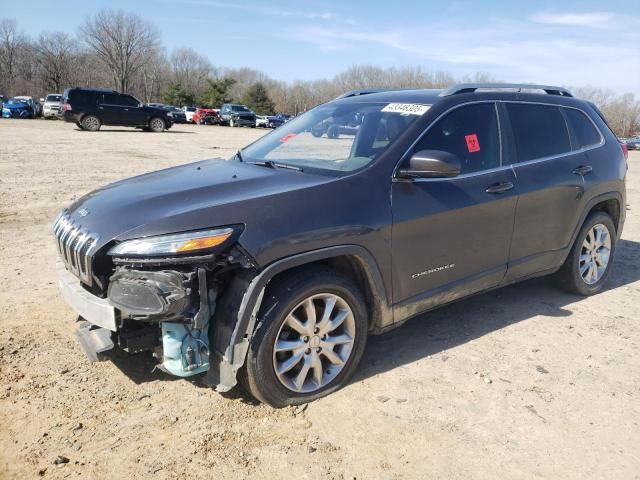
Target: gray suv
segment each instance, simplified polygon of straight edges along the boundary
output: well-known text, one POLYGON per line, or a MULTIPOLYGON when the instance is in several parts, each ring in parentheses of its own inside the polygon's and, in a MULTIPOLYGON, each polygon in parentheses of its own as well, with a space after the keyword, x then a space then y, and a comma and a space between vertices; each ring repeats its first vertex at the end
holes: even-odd
POLYGON ((611 273, 616 246, 624 225, 626 158, 622 147, 594 105, 576 98, 563 88, 531 85, 463 84, 445 90, 355 91, 313 109, 259 139, 228 160, 214 159, 180 166, 113 183, 80 198, 61 213, 53 228, 60 255, 59 272, 62 294, 84 320, 79 333, 82 346, 91 358, 116 347, 132 354, 152 351, 164 371, 183 377, 202 375, 203 383, 227 392, 240 381, 253 396, 276 407, 318 399, 348 383, 362 357, 368 335, 388 331, 410 318, 459 299, 533 277, 553 275, 561 287, 579 296, 600 293, 611 273), (334 136, 314 135, 316 128, 326 124, 351 126, 334 136))

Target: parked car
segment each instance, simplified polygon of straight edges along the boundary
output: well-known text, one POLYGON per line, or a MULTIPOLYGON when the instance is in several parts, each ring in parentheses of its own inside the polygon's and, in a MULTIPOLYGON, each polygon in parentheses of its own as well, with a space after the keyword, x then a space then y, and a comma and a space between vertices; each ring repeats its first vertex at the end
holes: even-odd
POLYGON ((14 97, 3 102, 2 113, 2 118, 34 119, 36 108, 31 97, 14 97))
POLYGON ((168 111, 173 120, 174 123, 187 123, 187 118, 185 112, 181 109, 175 106, 169 105, 165 105, 165 107, 168 111))
POLYGON ((256 127, 270 128, 269 127, 269 116, 267 115, 256 115, 256 119, 255 123, 256 127))
POLYGON ((289 115, 283 114, 275 114, 277 115, 269 116, 268 119, 268 127, 271 128, 277 128, 281 126, 285 123, 291 118, 289 115))
POLYGON ((526 279, 552 274, 561 287, 577 295, 595 295, 606 286, 625 219, 626 154, 596 107, 559 87, 500 84, 461 84, 445 90, 353 91, 307 112, 238 152, 231 160, 206 160, 120 181, 83 196, 61 212, 53 227, 60 254, 58 273, 64 297, 84 320, 78 333, 85 353, 95 359, 104 351, 115 347, 133 353, 154 351, 164 371, 184 378, 203 373, 202 382, 226 392, 240 381, 257 399, 278 407, 309 402, 342 387, 351 379, 363 354, 368 335, 382 333, 415 316, 458 299, 526 279), (332 143, 311 133, 313 126, 331 119, 337 125, 349 124, 357 115, 362 117, 357 134, 332 143))
POLYGON ((42 115, 42 105, 31 96, 16 96, 15 99, 24 101, 29 104, 34 115, 30 118, 35 118, 42 115))
POLYGON ((256 114, 244 105, 238 104, 223 104, 220 111, 221 124, 233 127, 247 126, 255 128, 256 124, 256 114))
POLYGON ((192 118, 193 122, 200 125, 216 125, 220 124, 220 117, 218 111, 219 110, 207 108, 197 108, 197 109, 192 118))
POLYGON ((147 106, 133 96, 106 89, 71 88, 64 91, 59 115, 67 122, 74 122, 81 130, 98 131, 102 125, 119 126, 127 126, 140 128, 146 131, 161 132, 170 128, 173 122, 171 117, 165 109, 147 106))
POLYGON ((632 138, 630 139, 626 139, 624 143, 626 144, 628 150, 640 150, 640 138, 632 138))
POLYGON ((320 137, 326 134, 327 137, 333 139, 338 139, 342 135, 349 135, 353 136, 357 134, 362 118, 358 118, 357 113, 353 118, 343 119, 329 118, 322 121, 312 127, 311 132, 315 137, 320 137))
POLYGON ((43 116, 45 119, 56 118, 59 112, 60 104, 62 98, 62 94, 49 94, 44 98, 43 107, 43 116))
POLYGON ((182 109, 184 112, 188 123, 194 123, 193 118, 194 115, 197 109, 196 107, 192 106, 183 106, 182 109))
POLYGON ((169 105, 158 103, 148 103, 147 105, 151 107, 166 110, 171 118, 173 123, 187 123, 186 116, 183 110, 177 107, 169 105))

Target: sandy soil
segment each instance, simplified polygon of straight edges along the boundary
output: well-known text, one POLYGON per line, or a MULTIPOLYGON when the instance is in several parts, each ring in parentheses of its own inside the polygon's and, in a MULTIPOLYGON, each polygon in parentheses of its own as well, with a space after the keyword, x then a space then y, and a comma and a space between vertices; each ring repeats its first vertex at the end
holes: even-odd
POLYGON ((0 250, 2 255, 0 301, 0 478, 128 478, 132 479, 219 478, 437 479, 512 478, 638 479, 640 475, 640 325, 640 221, 633 212, 640 199, 640 153, 630 155, 628 220, 607 292, 584 300, 559 292, 544 278, 469 299, 416 319, 385 336, 372 338, 355 380, 343 390, 303 408, 274 409, 254 404, 240 392, 225 397, 191 382, 173 379, 152 370, 154 364, 144 357, 117 357, 115 362, 87 363, 72 335, 76 318, 58 294, 54 271, 55 250, 49 229, 56 212, 77 196, 107 182, 146 171, 213 156, 229 157, 234 150, 260 136, 264 131, 218 127, 176 126, 170 133, 154 134, 116 128, 88 134, 60 121, 0 121, 0 250), (69 459, 68 464, 54 465, 58 455, 69 459))

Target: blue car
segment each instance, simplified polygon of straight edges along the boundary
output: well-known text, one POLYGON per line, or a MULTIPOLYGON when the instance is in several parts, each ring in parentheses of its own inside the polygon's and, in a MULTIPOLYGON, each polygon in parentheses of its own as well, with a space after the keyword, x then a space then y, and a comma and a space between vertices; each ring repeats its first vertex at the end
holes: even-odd
POLYGON ((288 121, 291 117, 290 115, 282 114, 275 114, 277 115, 270 116, 268 117, 267 126, 270 128, 276 128, 282 125, 288 121))
POLYGON ((35 117, 35 111, 32 102, 25 99, 16 98, 14 97, 3 103, 2 110, 2 118, 12 118, 29 119, 35 117))

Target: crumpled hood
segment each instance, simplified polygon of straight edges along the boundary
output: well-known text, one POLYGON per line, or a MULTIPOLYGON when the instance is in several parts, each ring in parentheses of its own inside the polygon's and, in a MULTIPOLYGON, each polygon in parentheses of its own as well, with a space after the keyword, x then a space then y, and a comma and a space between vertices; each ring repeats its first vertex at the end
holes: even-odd
POLYGON ((255 199, 264 197, 267 204, 269 196, 285 194, 332 180, 328 177, 278 169, 272 169, 239 162, 216 159, 188 164, 150 173, 116 182, 94 191, 77 200, 69 208, 72 219, 91 232, 99 235, 98 249, 112 241, 215 227, 223 225, 240 224, 245 223, 247 204, 255 205, 255 199))

